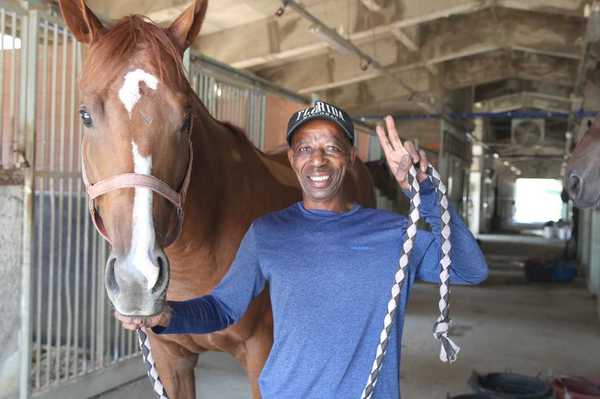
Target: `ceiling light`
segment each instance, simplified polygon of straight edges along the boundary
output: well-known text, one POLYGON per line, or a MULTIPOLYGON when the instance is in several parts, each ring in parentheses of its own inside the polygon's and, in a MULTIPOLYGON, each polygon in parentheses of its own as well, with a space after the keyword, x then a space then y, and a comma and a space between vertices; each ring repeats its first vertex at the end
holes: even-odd
POLYGON ((502 163, 506 166, 507 166, 510 164, 506 161, 505 161, 502 163))
POLYGON ((499 158, 499 154, 495 153, 493 155, 494 158, 498 159, 499 158))

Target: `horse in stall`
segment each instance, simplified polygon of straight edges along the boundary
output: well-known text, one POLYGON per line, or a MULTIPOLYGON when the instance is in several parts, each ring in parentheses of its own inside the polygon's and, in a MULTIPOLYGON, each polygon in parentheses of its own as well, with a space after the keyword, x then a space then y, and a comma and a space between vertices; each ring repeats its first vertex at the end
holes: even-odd
POLYGON ((568 162, 565 177, 565 185, 570 197, 574 202, 576 206, 583 208, 600 207, 600 115, 593 122, 574 150, 568 162))
MULTIPOLYGON (((80 79, 81 99, 80 112, 85 128, 82 146, 83 176, 91 190, 103 185, 102 192, 91 195, 90 212, 98 229, 112 244, 105 272, 105 288, 116 311, 131 317, 149 317, 163 312, 166 299, 180 301, 210 293, 227 272, 245 233, 254 219, 285 208, 302 199, 299 183, 284 154, 268 155, 255 148, 241 130, 212 118, 188 83, 182 64, 183 52, 190 47, 199 33, 207 8, 207 0, 197 0, 165 30, 140 16, 127 16, 106 28, 82 0, 59 0, 67 25, 77 40, 88 46, 88 51, 80 79)), ((228 352, 238 360, 248 373, 254 398, 260 398, 258 378, 271 349, 273 338, 273 323, 269 293, 266 289, 252 304, 240 322, 221 332, 203 335, 149 335, 158 370, 167 392, 173 398, 195 398, 194 368, 200 353, 209 350, 228 352)), ((366 207, 374 207, 374 187, 364 164, 357 160, 347 177, 349 198, 366 207)))

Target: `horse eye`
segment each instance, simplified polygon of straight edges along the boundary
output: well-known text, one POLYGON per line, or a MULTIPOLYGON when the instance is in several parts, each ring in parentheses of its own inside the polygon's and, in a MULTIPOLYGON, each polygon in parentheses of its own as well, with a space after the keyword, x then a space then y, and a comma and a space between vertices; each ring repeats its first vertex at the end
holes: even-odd
POLYGON ((191 127, 191 124, 192 114, 188 114, 185 119, 184 123, 181 128, 181 132, 185 132, 187 130, 191 127))
POLYGON ((89 128, 93 127, 93 121, 87 109, 86 108, 82 108, 79 112, 83 123, 85 127, 89 128))

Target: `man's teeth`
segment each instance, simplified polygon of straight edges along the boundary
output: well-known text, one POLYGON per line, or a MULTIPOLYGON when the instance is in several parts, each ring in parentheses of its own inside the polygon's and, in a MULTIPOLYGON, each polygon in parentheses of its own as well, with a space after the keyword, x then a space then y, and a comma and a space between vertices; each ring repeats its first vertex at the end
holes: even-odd
POLYGON ((327 181, 330 177, 330 175, 325 175, 327 176, 313 176, 309 177, 312 181, 316 182, 320 182, 327 181))

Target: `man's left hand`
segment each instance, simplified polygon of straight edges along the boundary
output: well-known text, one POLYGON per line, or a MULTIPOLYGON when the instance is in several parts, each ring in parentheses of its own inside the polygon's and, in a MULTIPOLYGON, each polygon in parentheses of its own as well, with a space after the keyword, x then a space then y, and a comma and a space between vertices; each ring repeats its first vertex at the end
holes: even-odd
POLYGON ((410 187, 407 176, 411 165, 419 163, 417 170, 417 179, 419 184, 427 178, 426 174, 428 163, 426 155, 424 151, 417 151, 414 145, 411 141, 406 141, 403 145, 396 129, 394 120, 390 115, 385 118, 388 133, 383 126, 377 126, 376 130, 388 164, 392 173, 398 182, 403 191, 409 191, 410 187))

